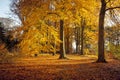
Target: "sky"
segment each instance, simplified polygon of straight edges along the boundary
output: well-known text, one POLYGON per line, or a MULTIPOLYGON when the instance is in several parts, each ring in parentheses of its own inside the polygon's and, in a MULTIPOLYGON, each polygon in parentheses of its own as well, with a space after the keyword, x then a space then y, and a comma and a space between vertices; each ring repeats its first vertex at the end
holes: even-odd
POLYGON ((0 17, 5 18, 10 18, 14 20, 16 26, 17 25, 21 24, 21 23, 17 16, 14 15, 14 18, 12 12, 10 10, 10 4, 12 0, 0 0, 0 17))
POLYGON ((4 18, 10 17, 9 12, 10 14, 10 0, 0 0, 0 17, 6 17, 4 18))

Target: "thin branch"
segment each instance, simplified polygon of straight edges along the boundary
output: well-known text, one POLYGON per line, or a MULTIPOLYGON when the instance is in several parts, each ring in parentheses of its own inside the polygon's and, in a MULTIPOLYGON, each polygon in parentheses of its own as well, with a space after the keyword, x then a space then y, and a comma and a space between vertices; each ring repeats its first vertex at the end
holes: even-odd
POLYGON ((106 3, 106 4, 110 2, 112 0, 108 0, 106 3))
POLYGON ((49 14, 54 14, 58 16, 59 17, 61 16, 55 12, 49 12, 46 14, 51 15, 49 14))
POLYGON ((120 8, 120 6, 115 7, 107 8, 106 11, 115 9, 120 8))

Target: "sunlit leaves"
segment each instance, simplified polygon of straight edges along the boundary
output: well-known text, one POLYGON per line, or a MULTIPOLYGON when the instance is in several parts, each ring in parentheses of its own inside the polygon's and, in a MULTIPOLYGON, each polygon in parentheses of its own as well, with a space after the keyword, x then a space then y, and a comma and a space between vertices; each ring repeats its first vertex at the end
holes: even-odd
MULTIPOLYGON (((98 6, 98 5, 95 0, 86 0, 88 1, 82 0, 23 0, 18 3, 19 7, 18 6, 20 16, 21 16, 23 20, 22 19, 23 25, 24 33, 22 37, 23 39, 19 45, 24 53, 25 53, 26 50, 26 53, 41 53, 41 51, 45 51, 46 53, 46 50, 50 50, 51 51, 55 49, 53 45, 55 45, 59 46, 59 44, 61 41, 59 39, 59 21, 62 20, 64 21, 64 27, 67 28, 71 27, 71 29, 76 27, 76 25, 80 27, 81 27, 81 21, 82 17, 84 17, 87 25, 92 25, 96 26, 97 21, 97 17, 99 17, 95 15, 99 13, 94 13, 96 10, 96 6, 98 6)), ((86 35, 90 36, 94 34, 87 32, 86 31, 86 35)), ((66 33, 67 35, 67 32, 66 33)))

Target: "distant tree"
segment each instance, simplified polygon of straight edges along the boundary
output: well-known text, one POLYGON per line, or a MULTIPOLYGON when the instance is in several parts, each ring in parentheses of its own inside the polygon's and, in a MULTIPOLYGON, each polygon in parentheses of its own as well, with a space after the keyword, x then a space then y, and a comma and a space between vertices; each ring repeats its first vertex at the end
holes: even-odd
POLYGON ((106 44, 106 51, 110 53, 115 54, 115 55, 120 53, 120 30, 119 25, 115 25, 117 26, 107 27, 105 28, 106 34, 105 38, 106 44))
MULTIPOLYGON (((0 40, 1 40, 4 45, 5 43, 5 47, 8 51, 12 51, 12 48, 14 48, 14 46, 19 42, 17 41, 13 38, 11 37, 14 36, 9 33, 10 31, 6 29, 4 29, 4 24, 3 26, 1 22, 0 24, 0 40)), ((13 32, 12 31, 12 33, 13 33, 13 32)))
POLYGON ((0 22, 0 38, 2 42, 5 42, 5 30, 3 26, 5 26, 1 23, 3 22, 0 22))
POLYGON ((81 20, 81 55, 85 54, 84 53, 84 38, 85 38, 84 34, 85 26, 86 26, 85 19, 83 17, 81 20))
POLYGON ((81 27, 79 26, 77 27, 76 25, 75 30, 75 35, 76 47, 76 53, 79 54, 80 54, 81 46, 80 42, 81 44, 81 27))

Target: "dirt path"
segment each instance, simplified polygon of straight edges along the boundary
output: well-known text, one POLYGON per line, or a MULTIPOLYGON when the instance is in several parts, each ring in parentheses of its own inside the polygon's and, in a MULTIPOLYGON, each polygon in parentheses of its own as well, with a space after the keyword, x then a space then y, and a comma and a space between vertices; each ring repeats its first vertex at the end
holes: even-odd
POLYGON ((35 58, 19 58, 14 61, 14 63, 4 64, 0 64, 0 80, 120 80, 120 61, 116 60, 108 60, 108 63, 91 63, 96 61, 96 57, 94 56, 77 56, 69 55, 69 60, 58 60, 58 55, 56 56, 47 55, 43 55, 35 58))

